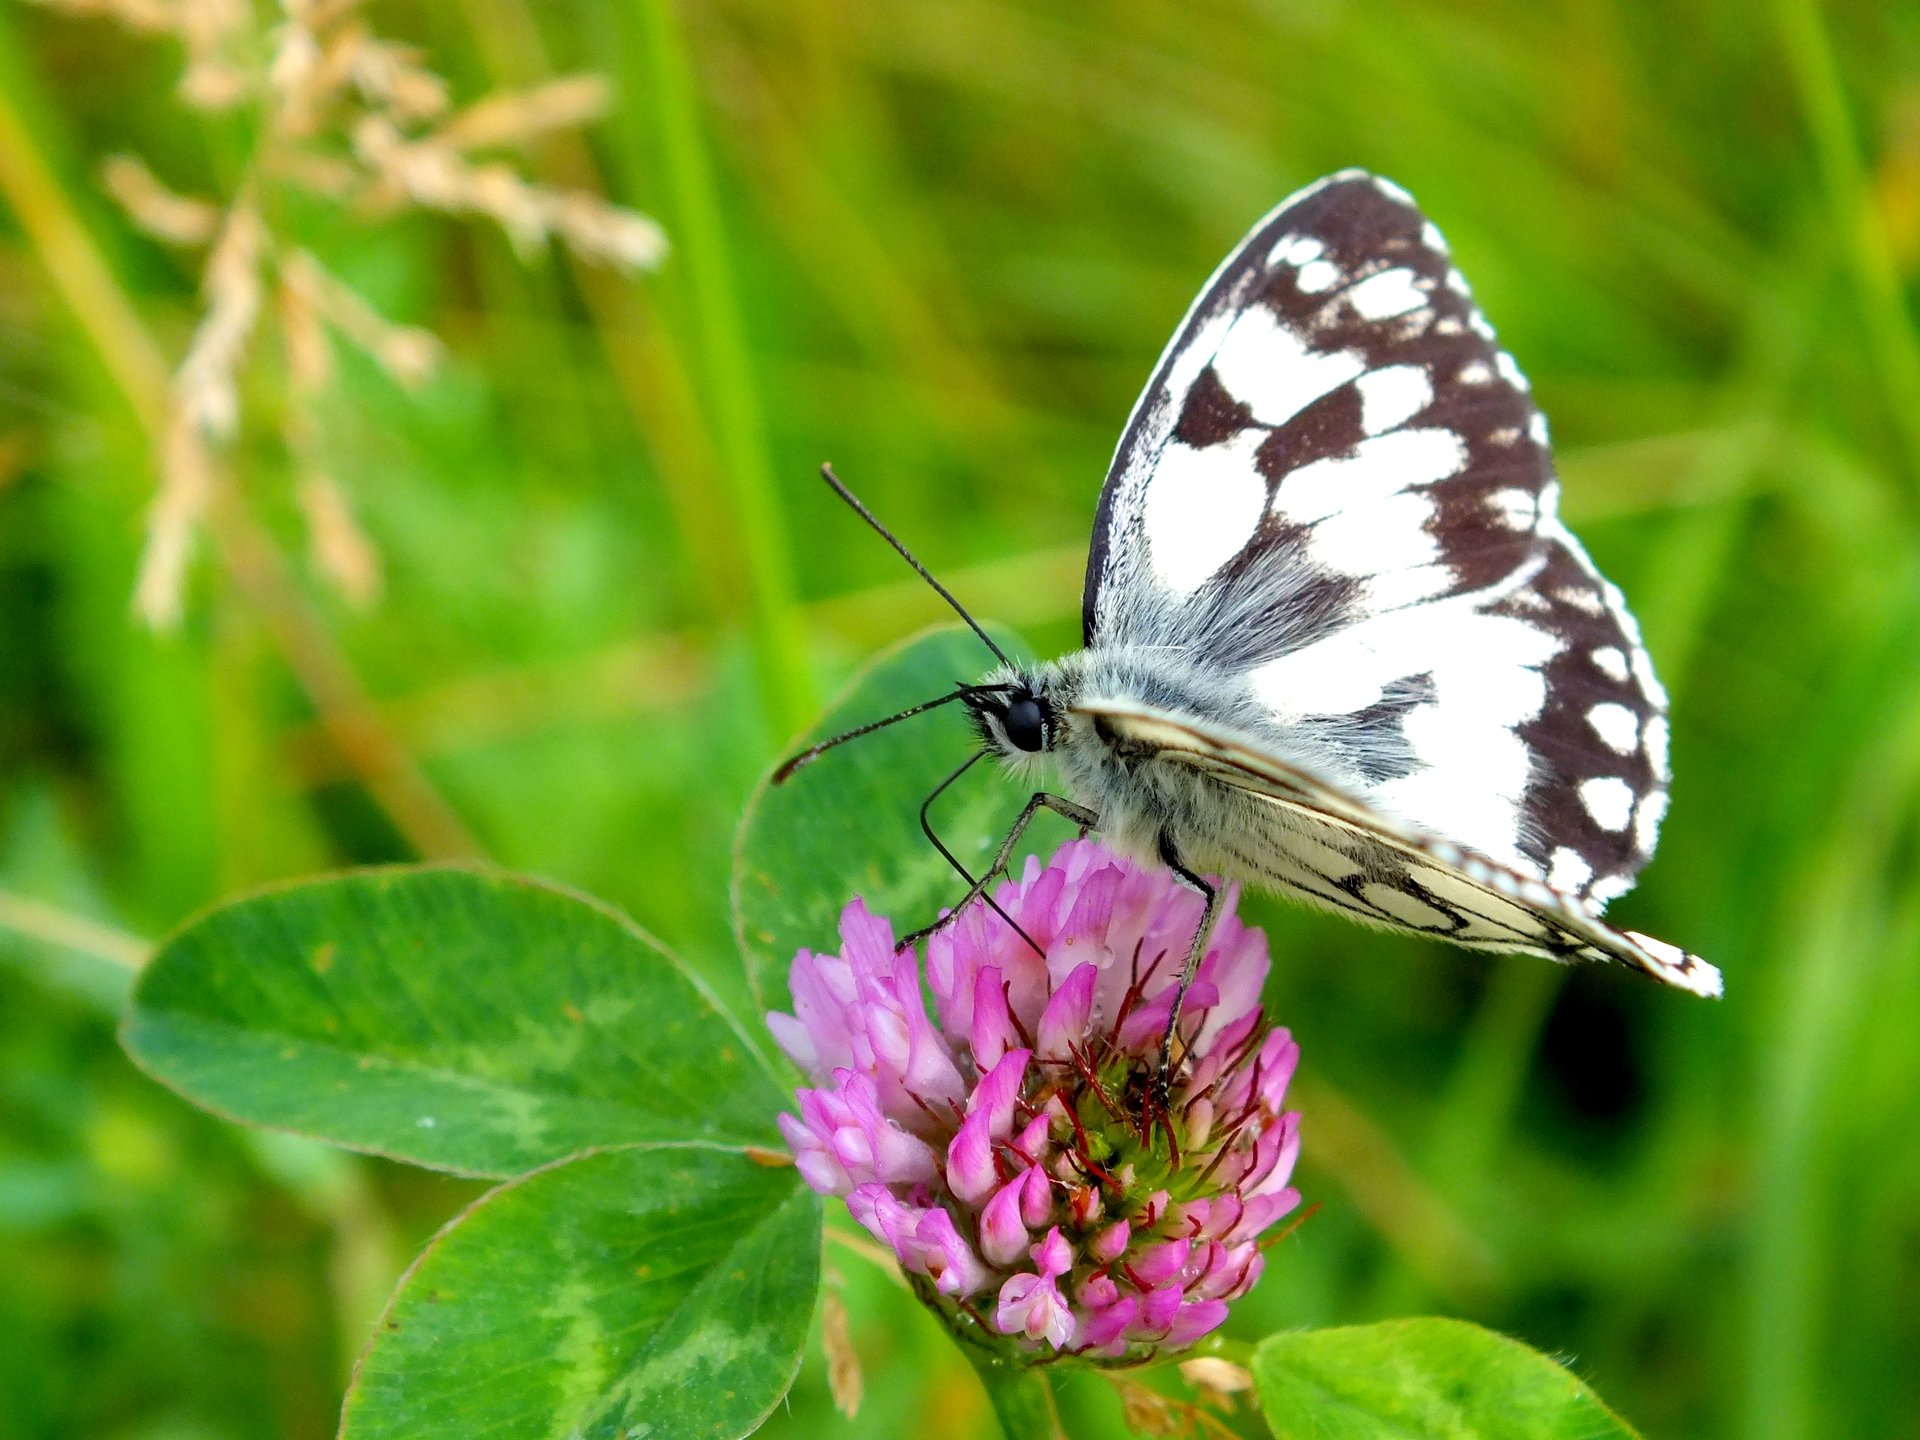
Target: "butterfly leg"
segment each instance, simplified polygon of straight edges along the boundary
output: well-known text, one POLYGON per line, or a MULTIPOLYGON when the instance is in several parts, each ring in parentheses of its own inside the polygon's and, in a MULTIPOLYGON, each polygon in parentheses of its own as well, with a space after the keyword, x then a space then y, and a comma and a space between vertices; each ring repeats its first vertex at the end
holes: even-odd
POLYGON ((1044 792, 1033 794, 1001 843, 990 867, 976 880, 934 833, 927 811, 932 802, 964 768, 927 798, 921 812, 922 827, 929 839, 970 886, 962 899, 938 920, 904 937, 897 948, 906 949, 945 926, 973 902, 984 899, 1038 953, 1045 953, 987 893, 988 887, 1005 873, 1021 837, 1041 809, 1051 809, 1085 831, 1098 826, 1098 813, 1063 797, 1044 792))
POLYGON ((1183 864, 1171 836, 1163 832, 1159 841, 1160 859, 1174 874, 1204 897, 1205 907, 1185 961, 1161 1045, 1158 1072, 1154 1080, 1154 1098, 1163 1113, 1169 1100, 1179 1022, 1186 995, 1211 940, 1212 934, 1225 904, 1223 889, 1183 864))

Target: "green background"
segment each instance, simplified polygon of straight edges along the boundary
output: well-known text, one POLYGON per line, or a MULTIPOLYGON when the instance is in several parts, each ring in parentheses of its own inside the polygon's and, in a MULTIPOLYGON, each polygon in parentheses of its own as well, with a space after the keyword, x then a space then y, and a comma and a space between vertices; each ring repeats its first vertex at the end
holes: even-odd
MULTIPOLYGON (((1920 9, 1900 5, 1485 3, 998 4, 985 0, 483 0, 373 4, 381 29, 421 44, 462 100, 582 67, 609 75, 619 107, 586 136, 534 146, 530 167, 657 215, 678 249, 658 276, 630 284, 553 259, 522 267, 497 231, 413 214, 379 223, 314 207, 279 222, 390 315, 435 328, 452 359, 416 397, 349 355, 325 417, 325 451, 385 561, 387 598, 361 614, 311 581, 274 436, 246 434, 235 462, 292 588, 203 559, 182 633, 157 639, 130 620, 127 600, 154 468, 115 353, 51 280, 83 250, 162 356, 178 357, 197 311, 193 264, 135 233, 96 190, 99 157, 132 148, 183 189, 219 191, 241 137, 177 106, 174 47, 25 5, 0 9, 0 1327, 0 1437, 327 1436, 353 1354, 405 1260, 479 1185, 220 1126, 140 1077, 114 1046, 113 1018, 142 945, 220 895, 344 864, 478 852, 620 903, 751 1020, 726 906, 732 830, 757 775, 862 656, 938 617, 937 606, 812 478, 827 458, 963 597, 1046 653, 1074 644, 1086 532, 1106 459, 1136 390, 1201 278, 1273 200, 1327 170, 1362 163, 1405 183, 1435 218, 1555 425, 1571 520, 1633 602, 1674 700, 1675 797, 1659 859, 1616 916, 1720 964, 1729 998, 1709 1005, 1614 974, 1460 954, 1269 906, 1273 1011, 1302 1041, 1303 1189, 1319 1206, 1233 1321, 1240 1333, 1440 1311, 1490 1324, 1562 1357, 1646 1434, 1789 1440, 1920 1431, 1920 393, 1911 291, 1920 266, 1920 9), (336 739, 347 723, 384 735, 385 771, 336 739), (79 240, 48 245, 48 212, 77 219, 79 240)), ((817 1349, 770 1435, 991 1434, 978 1386, 932 1323, 858 1255, 830 1246, 868 1381, 857 1421, 832 1414, 817 1349)), ((1075 1434, 1118 1433, 1117 1407, 1097 1378, 1062 1387, 1075 1434)), ((963 744, 951 714, 921 721, 927 746, 963 744)))

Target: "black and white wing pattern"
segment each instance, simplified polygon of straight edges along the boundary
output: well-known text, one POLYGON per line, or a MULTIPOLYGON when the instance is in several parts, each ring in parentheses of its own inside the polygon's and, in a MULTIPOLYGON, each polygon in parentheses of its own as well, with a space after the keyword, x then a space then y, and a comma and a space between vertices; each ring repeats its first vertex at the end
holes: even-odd
POLYGON ((1201 866, 1288 893, 1366 924, 1407 931, 1476 948, 1533 953, 1564 961, 1581 959, 1624 963, 1653 978, 1708 997, 1721 993, 1720 972, 1697 956, 1642 933, 1615 929, 1535 876, 1500 864, 1454 843, 1415 831, 1196 716, 1132 703, 1095 700, 1077 705, 1108 745, 1191 767, 1241 793, 1243 804, 1227 823, 1198 827, 1193 854, 1201 866))
POLYGON ((1219 696, 1197 719, 1222 718, 1264 753, 1357 803, 1387 833, 1423 838, 1535 886, 1537 904, 1583 934, 1651 856, 1668 797, 1666 700, 1626 605, 1561 521, 1546 425, 1513 358, 1498 345, 1437 229, 1398 186, 1361 172, 1341 172, 1293 196, 1262 221, 1213 276, 1175 335, 1129 420, 1101 496, 1082 613, 1090 653, 1161 651, 1222 680, 1219 696))

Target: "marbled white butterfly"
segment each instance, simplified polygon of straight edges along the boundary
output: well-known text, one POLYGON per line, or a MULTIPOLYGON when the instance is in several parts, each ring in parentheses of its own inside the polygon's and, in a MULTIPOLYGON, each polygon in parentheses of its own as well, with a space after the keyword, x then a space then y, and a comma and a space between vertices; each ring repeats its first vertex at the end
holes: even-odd
MULTIPOLYGON (((1100 497, 1083 597, 1084 650, 1036 667, 1003 663, 983 680, 878 724, 958 699, 969 711, 987 753, 1029 778, 1050 757, 1069 795, 1035 794, 971 898, 985 893, 1037 809, 1049 806, 1135 858, 1163 862, 1209 898, 1188 963, 1189 977, 1222 902, 1210 874, 1275 890, 1380 927, 1557 959, 1613 959, 1701 996, 1721 993, 1720 973, 1696 955, 1601 920, 1652 854, 1668 795, 1666 700, 1630 612, 1560 519, 1546 425, 1513 358, 1498 345, 1437 229, 1397 185, 1348 170, 1301 190, 1260 222, 1214 274, 1179 327, 1126 425, 1100 497)), ((845 735, 790 760, 785 776, 845 735)), ((843 497, 887 534, 828 472, 843 497)))

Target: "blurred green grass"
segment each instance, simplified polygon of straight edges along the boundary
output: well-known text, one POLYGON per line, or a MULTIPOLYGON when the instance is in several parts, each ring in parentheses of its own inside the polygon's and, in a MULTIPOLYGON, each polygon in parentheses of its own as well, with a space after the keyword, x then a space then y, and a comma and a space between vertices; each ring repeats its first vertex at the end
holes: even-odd
MULTIPOLYGON (((1891 6, 1239 0, 1202 11, 1121 0, 1070 8, 969 0, 641 3, 378 3, 381 26, 422 44, 462 98, 582 67, 608 74, 621 104, 588 138, 536 146, 535 169, 655 213, 681 249, 640 286, 552 262, 524 268, 494 232, 411 217, 379 226, 313 217, 299 238, 390 313, 441 332, 453 363, 418 397, 351 363, 325 417, 328 452, 387 565, 388 598, 360 615, 311 584, 273 447, 249 435, 239 461, 288 593, 203 563, 185 633, 156 639, 126 609, 153 466, 123 372, 48 277, 77 258, 0 205, 0 1323, 0 1437, 328 1435, 357 1338, 406 1254, 472 1187, 219 1127, 139 1078, 111 1041, 128 945, 240 886, 421 848, 289 663, 288 615, 317 622, 459 829, 494 859, 581 885, 625 905, 745 1006, 723 908, 731 831, 747 791, 807 705, 869 650, 937 613, 812 479, 828 458, 964 597, 1049 650, 1074 643, 1080 563, 1100 474, 1133 394, 1197 284, 1253 217, 1324 170, 1361 163, 1406 183, 1440 223, 1555 424, 1571 517, 1638 610, 1674 698, 1677 787, 1661 855, 1620 915, 1723 966, 1728 1000, 1700 1005, 1626 979, 1420 947, 1272 906, 1273 1005, 1306 1050, 1306 1193, 1321 1204, 1235 1321, 1241 1331, 1433 1310, 1470 1316, 1565 1356, 1647 1434, 1775 1440, 1920 1434, 1920 705, 1920 370, 1911 315, 1920 251, 1920 10, 1891 6)), ((230 178, 237 139, 176 106, 174 55, 108 25, 20 7, 0 15, 0 160, 41 165, 157 354, 176 356, 196 310, 192 268, 132 230, 96 193, 96 158, 130 146, 188 189, 230 178)), ((869 1397, 854 1423, 831 1414, 817 1353, 772 1434, 992 1433, 970 1376, 909 1299, 837 1246, 869 1397)), ((1094 1377, 1064 1386, 1074 1434, 1119 1433, 1116 1406, 1094 1377)))

